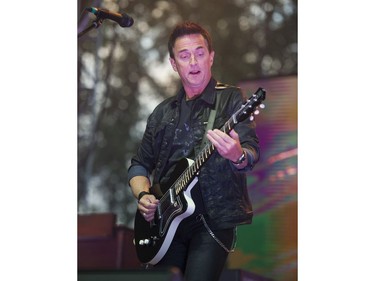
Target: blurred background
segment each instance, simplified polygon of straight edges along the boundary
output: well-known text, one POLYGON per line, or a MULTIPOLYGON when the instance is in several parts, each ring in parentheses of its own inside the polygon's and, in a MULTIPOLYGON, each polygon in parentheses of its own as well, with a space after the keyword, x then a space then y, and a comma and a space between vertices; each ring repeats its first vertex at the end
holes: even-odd
POLYGON ((127 183, 127 168, 145 129, 146 119, 156 105, 165 98, 174 95, 179 86, 178 77, 169 66, 167 44, 168 36, 175 24, 184 20, 196 21, 208 29, 212 36, 215 55, 213 74, 217 80, 239 86, 248 97, 259 87, 267 89, 266 107, 256 118, 257 128, 262 150, 262 158, 254 170, 248 174, 248 190, 253 202, 254 212, 253 224, 239 227, 236 251, 229 256, 227 267, 244 269, 277 280, 297 280, 297 0, 228 0, 202 1, 194 0, 164 1, 126 0, 122 1, 101 0, 95 1, 78 1, 78 32, 84 31, 96 17, 84 9, 88 7, 102 7, 114 12, 126 13, 134 19, 134 24, 126 29, 107 19, 98 29, 94 29, 78 39, 77 73, 78 125, 78 214, 116 213, 116 224, 133 228, 136 201, 127 183))

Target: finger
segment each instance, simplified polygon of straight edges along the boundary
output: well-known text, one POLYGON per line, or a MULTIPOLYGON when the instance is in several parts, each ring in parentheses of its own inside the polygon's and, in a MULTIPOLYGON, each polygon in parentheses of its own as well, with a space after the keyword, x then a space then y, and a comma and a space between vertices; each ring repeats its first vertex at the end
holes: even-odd
POLYGON ((221 130, 215 129, 213 132, 212 136, 216 139, 216 141, 222 145, 230 144, 232 145, 236 140, 233 139, 231 135, 229 135, 221 130))
POLYGON ((221 136, 215 132, 211 130, 209 130, 207 134, 207 137, 210 142, 217 148, 219 148, 225 144, 225 142, 221 136))
POLYGON ((141 199, 138 203, 146 207, 150 206, 151 205, 157 205, 159 202, 160 201, 153 196, 155 195, 146 195, 141 198, 141 199))
POLYGON ((221 131, 222 130, 215 129, 213 130, 209 130, 208 133, 211 137, 212 136, 216 141, 225 140, 223 139, 228 138, 227 134, 221 131))
POLYGON ((159 200, 157 199, 152 195, 146 197, 146 195, 141 198, 141 199, 138 203, 138 209, 139 211, 142 215, 148 221, 152 220, 154 216, 154 214, 158 206, 159 200))
POLYGON ((156 206, 152 206, 146 207, 139 204, 138 207, 138 211, 139 209, 140 213, 144 215, 144 214, 155 213, 155 212, 157 208, 157 204, 156 206))
POLYGON ((154 216, 155 212, 148 212, 150 213, 145 212, 143 213, 142 214, 142 215, 146 221, 150 221, 154 219, 154 216))
POLYGON ((225 153, 223 149, 225 149, 225 148, 221 142, 224 142, 214 133, 212 132, 207 134, 207 138, 217 150, 219 154, 223 156, 224 152, 225 153))
POLYGON ((207 133, 207 137, 212 140, 216 142, 219 140, 219 136, 212 130, 208 130, 207 133))
POLYGON ((217 148, 219 144, 218 143, 216 139, 212 135, 208 133, 207 135, 207 139, 217 148))
POLYGON ((239 136, 237 132, 234 130, 232 130, 232 132, 231 130, 229 134, 231 137, 232 138, 237 141, 239 140, 239 136))

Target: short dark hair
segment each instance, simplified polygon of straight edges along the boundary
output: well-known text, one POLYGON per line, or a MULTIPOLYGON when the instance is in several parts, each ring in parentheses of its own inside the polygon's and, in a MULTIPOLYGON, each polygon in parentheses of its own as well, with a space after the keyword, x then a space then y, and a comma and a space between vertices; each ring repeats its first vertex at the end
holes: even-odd
POLYGON ((195 23, 188 21, 187 21, 177 25, 172 32, 169 38, 168 45, 169 54, 171 58, 174 58, 173 49, 175 42, 178 38, 186 35, 195 34, 201 34, 204 38, 206 40, 208 49, 210 53, 213 51, 212 42, 211 37, 207 30, 206 30, 201 26, 195 23))

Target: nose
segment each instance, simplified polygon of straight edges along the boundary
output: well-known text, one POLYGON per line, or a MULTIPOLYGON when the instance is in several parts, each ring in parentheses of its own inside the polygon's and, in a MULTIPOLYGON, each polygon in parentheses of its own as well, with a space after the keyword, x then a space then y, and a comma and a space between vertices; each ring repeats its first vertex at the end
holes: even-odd
POLYGON ((197 61, 195 55, 192 55, 190 60, 190 64, 192 65, 197 64, 197 61))

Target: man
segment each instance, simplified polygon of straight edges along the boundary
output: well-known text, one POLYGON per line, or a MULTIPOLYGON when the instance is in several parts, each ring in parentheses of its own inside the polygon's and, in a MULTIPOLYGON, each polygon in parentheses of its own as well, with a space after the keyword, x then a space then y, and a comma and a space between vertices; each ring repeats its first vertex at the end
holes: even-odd
POLYGON ((202 167, 198 175, 198 180, 191 192, 195 207, 194 213, 181 221, 166 254, 155 266, 164 267, 177 266, 184 275, 184 280, 193 281, 201 280, 206 281, 219 280, 229 252, 233 250, 236 237, 236 225, 251 223, 252 217, 252 209, 246 186, 246 174, 259 159, 259 150, 258 139, 255 132, 255 124, 249 120, 241 122, 228 134, 218 130, 242 105, 244 98, 238 88, 218 83, 212 76, 211 70, 214 60, 214 53, 209 33, 198 24, 186 22, 176 26, 169 38, 168 46, 171 66, 178 73, 182 83, 182 87, 176 96, 167 99, 158 105, 149 117, 144 135, 137 153, 132 159, 128 172, 129 183, 134 195, 138 200, 138 209, 148 223, 153 221, 160 198, 156 198, 151 187, 150 176, 152 174, 154 183, 162 183, 173 177, 173 169, 178 161, 183 158, 194 159, 199 152, 205 139, 205 132, 211 111, 216 108, 216 114, 212 128, 207 131, 206 137, 214 146, 216 150, 202 167))

